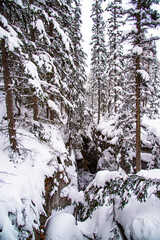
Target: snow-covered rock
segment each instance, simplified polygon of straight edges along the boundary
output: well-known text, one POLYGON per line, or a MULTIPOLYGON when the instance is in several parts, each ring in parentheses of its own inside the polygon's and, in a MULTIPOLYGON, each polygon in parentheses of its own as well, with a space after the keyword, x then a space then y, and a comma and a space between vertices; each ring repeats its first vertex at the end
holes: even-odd
POLYGON ((76 224, 74 216, 68 213, 61 213, 57 215, 50 218, 47 223, 46 230, 46 235, 45 239, 48 240, 82 240, 84 239, 82 234, 76 224))

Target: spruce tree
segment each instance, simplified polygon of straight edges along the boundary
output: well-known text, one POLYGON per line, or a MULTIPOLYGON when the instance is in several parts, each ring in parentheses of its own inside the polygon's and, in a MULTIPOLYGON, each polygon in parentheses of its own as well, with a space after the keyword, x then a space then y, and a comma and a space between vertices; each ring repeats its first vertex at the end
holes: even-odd
POLYGON ((102 2, 102 0, 98 1, 99 0, 95 0, 93 4, 92 5, 92 12, 91 17, 93 21, 92 32, 92 36, 91 47, 92 45, 91 52, 91 71, 92 81, 95 83, 92 85, 95 85, 97 90, 97 110, 98 114, 97 123, 101 122, 100 121, 100 119, 102 104, 102 90, 104 91, 103 87, 105 78, 106 60, 106 54, 105 35, 104 36, 105 28, 105 23, 102 15, 103 11, 101 6, 102 2))
POLYGON ((107 61, 107 86, 108 92, 107 90, 108 100, 107 102, 108 106, 108 112, 109 116, 121 112, 122 106, 122 91, 124 79, 124 74, 123 70, 124 66, 123 63, 124 57, 123 58, 122 36, 122 19, 123 15, 122 2, 121 0, 112 0, 114 1, 110 1, 106 9, 107 14, 109 14, 109 17, 107 21, 108 25, 107 24, 108 34, 108 40, 107 61))
POLYGON ((72 22, 70 28, 70 36, 72 45, 71 54, 73 60, 73 64, 74 64, 70 70, 69 75, 69 84, 68 86, 70 91, 69 96, 71 102, 73 107, 71 108, 70 109, 68 123, 69 128, 70 132, 70 143, 74 149, 75 148, 81 149, 82 145, 82 140, 81 136, 84 130, 84 126, 85 116, 84 117, 85 109, 85 91, 84 86, 86 79, 85 62, 86 56, 84 52, 82 47, 82 43, 83 39, 82 40, 81 26, 82 22, 81 17, 81 4, 79 0, 74 0, 72 4, 72 22))
POLYGON ((21 18, 23 18, 23 7, 19 2, 19 4, 15 1, 0 1, 0 29, 1 35, 0 33, 1 55, 1 59, 3 71, 3 75, 4 87, 6 95, 6 105, 8 124, 8 131, 9 135, 10 145, 13 150, 18 151, 18 144, 16 134, 16 123, 15 116, 16 112, 15 107, 15 103, 14 99, 16 95, 15 83, 19 77, 17 74, 18 70, 16 71, 14 70, 19 68, 19 60, 20 60, 19 56, 22 51, 23 44, 19 36, 20 30, 18 26, 21 22, 21 18))
POLYGON ((140 155, 141 149, 141 139, 140 135, 141 129, 141 124, 142 102, 142 92, 150 91, 149 76, 149 72, 146 66, 145 62, 149 60, 149 53, 154 51, 151 42, 157 38, 147 36, 147 31, 152 28, 156 27, 159 23, 158 18, 159 20, 159 14, 152 7, 153 4, 158 4, 159 1, 155 0, 151 1, 137 0, 131 0, 132 7, 127 11, 128 17, 127 15, 127 20, 131 22, 133 26, 133 30, 128 33, 126 37, 132 46, 132 48, 130 52, 130 56, 132 60, 133 69, 129 69, 131 70, 134 77, 133 81, 135 85, 134 91, 135 97, 135 103, 136 132, 136 173, 141 169, 141 159, 140 155))

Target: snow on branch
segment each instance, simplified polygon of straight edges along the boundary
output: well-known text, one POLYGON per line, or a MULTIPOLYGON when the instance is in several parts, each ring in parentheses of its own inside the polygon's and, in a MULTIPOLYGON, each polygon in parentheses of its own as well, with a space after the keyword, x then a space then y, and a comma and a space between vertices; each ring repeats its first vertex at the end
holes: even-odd
POLYGON ((25 71, 31 78, 28 79, 29 83, 30 84, 34 87, 37 93, 39 94, 43 92, 41 86, 41 81, 38 75, 37 67, 36 66, 33 62, 29 61, 27 61, 24 63, 25 67, 25 71))
POLYGON ((62 38, 62 40, 64 44, 67 51, 70 52, 71 39, 70 41, 70 39, 62 29, 59 24, 58 22, 53 19, 52 20, 55 28, 62 38))
POLYGON ((50 109, 54 111, 59 117, 61 120, 61 113, 58 107, 55 103, 54 101, 50 100, 47 101, 47 102, 50 109))
POLYGON ((0 22, 2 26, 2 28, 0 25, 0 39, 5 38, 8 40, 6 42, 8 46, 10 51, 12 51, 16 48, 19 48, 17 49, 21 50, 21 45, 23 45, 22 41, 17 37, 18 34, 17 33, 8 23, 7 19, 2 15, 0 13, 0 22))
POLYGON ((150 78, 149 75, 145 70, 141 69, 136 71, 138 72, 137 73, 141 75, 141 76, 145 81, 149 81, 150 78))
POLYGON ((135 46, 132 51, 134 54, 141 55, 143 52, 143 48, 138 46, 135 46))

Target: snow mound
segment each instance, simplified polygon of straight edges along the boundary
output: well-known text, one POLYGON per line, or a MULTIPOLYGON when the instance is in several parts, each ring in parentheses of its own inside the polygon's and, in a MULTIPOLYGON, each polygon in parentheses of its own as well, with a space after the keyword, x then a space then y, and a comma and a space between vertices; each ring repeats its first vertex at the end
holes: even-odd
POLYGON ((83 236, 78 228, 75 223, 75 219, 74 216, 68 213, 61 213, 51 218, 50 218, 47 223, 46 232, 46 240, 82 240, 84 239, 83 236))
POLYGON ((149 178, 154 179, 160 179, 160 169, 152 169, 150 170, 141 170, 137 175, 141 176, 147 179, 149 178))
POLYGON ((153 217, 149 215, 144 215, 141 213, 137 215, 133 221, 131 226, 132 236, 133 239, 144 240, 159 240, 160 230, 160 223, 153 217))
POLYGON ((124 208, 122 211, 120 210, 117 211, 117 219, 119 223, 123 226, 127 239, 140 240, 159 240, 160 238, 160 208, 160 201, 156 197, 152 195, 149 199, 146 200, 146 202, 139 202, 133 197, 132 196, 129 202, 124 208))
POLYGON ((119 172, 115 171, 101 170, 103 171, 98 171, 95 177, 92 182, 91 182, 87 188, 87 189, 91 188, 89 187, 92 186, 92 185, 96 187, 96 186, 99 187, 104 187, 106 182, 111 182, 109 181, 114 180, 118 178, 122 177, 122 176, 119 172))

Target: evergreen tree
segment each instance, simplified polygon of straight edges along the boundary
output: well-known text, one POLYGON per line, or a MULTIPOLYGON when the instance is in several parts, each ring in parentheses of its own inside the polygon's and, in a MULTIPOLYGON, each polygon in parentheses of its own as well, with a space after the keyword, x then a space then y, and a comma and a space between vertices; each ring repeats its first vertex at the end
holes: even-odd
POLYGON ((105 76, 106 62, 106 53, 105 38, 104 34, 105 30, 105 25, 102 14, 103 12, 101 5, 102 4, 102 0, 98 1, 99 0, 95 0, 92 6, 92 12, 91 17, 93 21, 92 34, 92 39, 91 46, 92 44, 91 55, 91 71, 92 81, 95 83, 92 85, 95 85, 97 90, 97 96, 98 116, 97 123, 99 123, 100 119, 102 103, 102 90, 104 91, 105 76))
POLYGON ((123 64, 124 56, 123 58, 122 37, 122 29, 121 31, 123 12, 122 5, 122 1, 120 0, 112 0, 108 5, 106 9, 107 13, 111 16, 108 19, 108 37, 107 68, 107 80, 108 84, 107 88, 108 96, 108 114, 110 115, 113 113, 117 114, 117 113, 121 111, 122 103, 122 91, 124 79, 124 74, 123 70, 124 66, 123 64))
POLYGON ((133 26, 134 26, 134 30, 127 34, 128 39, 132 45, 132 49, 130 55, 132 57, 133 71, 135 82, 135 86, 134 90, 136 101, 136 114, 135 112, 136 120, 136 171, 138 172, 141 168, 141 157, 140 159, 141 143, 140 135, 141 127, 141 115, 142 109, 141 111, 142 99, 142 91, 146 92, 150 90, 149 85, 149 77, 146 66, 145 67, 144 61, 148 61, 149 57, 148 53, 152 52, 153 48, 151 47, 151 43, 154 39, 153 37, 147 38, 146 34, 148 29, 156 27, 159 23, 158 20, 159 16, 156 10, 153 10, 152 7, 153 4, 158 4, 157 0, 150 1, 138 0, 131 0, 132 7, 127 11, 128 15, 127 19, 132 22, 133 26))
POLYGON ((15 110, 15 102, 14 100, 16 91, 15 87, 15 83, 19 77, 17 74, 19 68, 19 64, 18 60, 20 59, 19 56, 22 51, 22 46, 23 44, 19 37, 20 30, 18 26, 21 22, 21 17, 23 20, 23 9, 21 4, 19 4, 15 1, 4 1, 0 3, 0 31, 1 57, 3 72, 3 77, 5 89, 6 97, 6 104, 8 124, 8 128, 10 144, 13 150, 18 151, 18 145, 16 136, 15 115, 16 111, 15 110), (17 71, 14 70, 17 69, 17 71))

